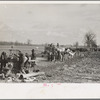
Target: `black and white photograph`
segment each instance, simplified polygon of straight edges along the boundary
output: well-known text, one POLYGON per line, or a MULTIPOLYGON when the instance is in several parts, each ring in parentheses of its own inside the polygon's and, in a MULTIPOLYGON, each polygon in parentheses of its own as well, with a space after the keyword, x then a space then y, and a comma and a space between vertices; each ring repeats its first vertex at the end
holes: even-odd
POLYGON ((59 85, 62 83, 100 83, 100 4, 92 4, 86 3, 70 4, 55 4, 51 3, 43 4, 33 4, 35 3, 25 4, 4 4, 0 3, 0 83, 45 83, 43 86, 47 86, 46 82, 47 83, 59 83, 59 85))

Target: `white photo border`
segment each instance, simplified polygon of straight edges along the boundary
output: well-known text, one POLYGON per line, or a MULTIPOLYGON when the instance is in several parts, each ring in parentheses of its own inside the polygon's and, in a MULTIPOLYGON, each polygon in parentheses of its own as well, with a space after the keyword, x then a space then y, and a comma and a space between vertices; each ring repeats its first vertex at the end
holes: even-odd
MULTIPOLYGON (((59 83, 61 84, 55 83, 47 83, 47 86, 44 85, 44 83, 17 83, 19 84, 15 83, 0 83, 0 99, 87 99, 85 98, 90 99, 96 99, 100 98, 100 84, 95 84, 97 83, 93 84, 92 82, 92 84, 86 83, 59 83)), ((100 4, 100 1, 0 1, 0 5, 3 4, 100 4)))

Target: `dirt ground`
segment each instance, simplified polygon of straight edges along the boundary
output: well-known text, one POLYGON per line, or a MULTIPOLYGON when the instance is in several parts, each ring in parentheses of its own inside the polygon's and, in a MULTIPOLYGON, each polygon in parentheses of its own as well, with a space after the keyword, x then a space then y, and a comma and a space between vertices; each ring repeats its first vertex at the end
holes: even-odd
MULTIPOLYGON (((46 59, 42 58, 37 58, 38 61, 36 67, 35 65, 35 70, 39 70, 41 72, 45 72, 45 75, 38 76, 35 78, 37 79, 32 82, 33 83, 99 83, 100 81, 100 52, 93 52, 89 54, 88 55, 75 57, 71 59, 67 60, 63 62, 59 61, 55 62, 46 61, 46 59)), ((0 82, 5 82, 5 80, 1 80, 0 82)))
POLYGON ((67 60, 64 62, 51 62, 43 61, 36 65, 38 66, 35 68, 39 69, 41 69, 39 70, 45 72, 46 76, 46 78, 42 78, 37 82, 45 82, 49 83, 47 82, 54 83, 99 83, 100 81, 100 52, 94 52, 90 53, 88 56, 80 57, 76 57, 72 59, 68 60, 67 60))

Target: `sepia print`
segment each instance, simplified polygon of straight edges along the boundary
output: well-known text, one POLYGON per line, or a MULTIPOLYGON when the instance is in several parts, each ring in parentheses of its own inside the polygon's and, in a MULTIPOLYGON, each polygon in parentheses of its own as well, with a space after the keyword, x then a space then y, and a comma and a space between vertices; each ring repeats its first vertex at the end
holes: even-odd
POLYGON ((100 38, 99 40, 100 34, 99 35, 100 29, 100 4, 0 4, 0 82, 3 83, 99 83, 100 81, 100 38))

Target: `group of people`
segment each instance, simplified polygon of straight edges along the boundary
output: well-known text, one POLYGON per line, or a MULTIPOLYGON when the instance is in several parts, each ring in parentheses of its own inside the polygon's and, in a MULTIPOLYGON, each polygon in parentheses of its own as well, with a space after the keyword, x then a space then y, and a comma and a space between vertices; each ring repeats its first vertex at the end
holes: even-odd
POLYGON ((31 61, 36 59, 36 55, 34 49, 32 49, 32 52, 30 56, 27 52, 25 55, 20 51, 18 49, 18 53, 16 54, 12 53, 11 55, 7 56, 6 52, 3 51, 1 54, 0 59, 0 72, 1 74, 4 70, 4 69, 8 67, 9 65, 13 67, 13 71, 14 69, 15 73, 19 73, 22 72, 23 74, 23 69, 26 68, 27 70, 27 67, 31 66, 29 67, 34 67, 35 63, 35 61, 33 62, 31 61))
POLYGON ((73 57, 75 55, 75 51, 74 53, 70 48, 61 48, 58 46, 56 46, 52 44, 49 44, 45 46, 45 52, 43 53, 47 54, 47 57, 48 61, 64 61, 65 60, 65 56, 69 57, 73 57))
MULTIPOLYGON (((34 49, 32 49, 31 54, 30 56, 28 53, 23 54, 21 51, 17 50, 18 52, 16 53, 10 52, 10 54, 11 55, 7 56, 6 52, 2 52, 0 58, 0 73, 2 73, 7 66, 9 66, 13 69, 15 73, 22 73, 20 72, 25 73, 23 72, 28 71, 29 68, 32 67, 34 68, 35 64, 36 54, 34 49)), ((65 48, 60 48, 59 45, 56 46, 52 44, 49 44, 45 46, 45 49, 44 54, 47 55, 47 60, 50 61, 64 61, 65 59, 65 55, 67 55, 67 57, 73 57, 75 55, 75 51, 74 53, 71 49, 65 48)))

